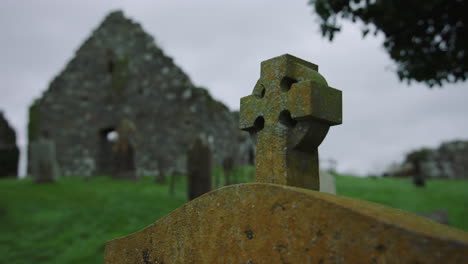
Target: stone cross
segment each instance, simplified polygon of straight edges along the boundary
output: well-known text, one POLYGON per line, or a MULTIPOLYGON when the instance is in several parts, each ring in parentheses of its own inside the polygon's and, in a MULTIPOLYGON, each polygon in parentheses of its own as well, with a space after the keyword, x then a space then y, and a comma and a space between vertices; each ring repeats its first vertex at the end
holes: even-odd
POLYGON ((287 54, 262 62, 261 67, 261 75, 254 88, 252 95, 241 98, 240 119, 240 128, 250 132, 256 139, 257 144, 256 157, 256 182, 274 183, 312 189, 319 190, 319 178, 318 147, 326 135, 330 126, 342 124, 342 112, 341 91, 329 87, 326 81, 318 72, 318 66, 287 54))

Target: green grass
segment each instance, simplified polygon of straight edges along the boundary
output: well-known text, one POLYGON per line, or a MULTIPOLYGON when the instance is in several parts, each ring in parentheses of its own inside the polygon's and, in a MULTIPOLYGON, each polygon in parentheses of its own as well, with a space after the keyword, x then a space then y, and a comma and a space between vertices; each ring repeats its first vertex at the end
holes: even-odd
MULTIPOLYGON (((186 202, 186 177, 178 176, 175 194, 170 197, 168 185, 155 185, 153 177, 143 177, 140 183, 112 180, 105 177, 99 177, 86 181, 80 178, 64 178, 54 184, 35 185, 29 180, 0 179, 0 263, 103 263, 104 244, 108 240, 135 232, 150 224, 186 202)), ((435 180, 427 182, 427 188, 415 188, 410 181, 402 179, 373 179, 336 176, 337 188, 339 194, 368 200, 413 212, 424 212, 443 208, 448 210, 451 223, 455 227, 468 231, 468 208, 468 181, 449 181, 435 180)), ((236 182, 252 181, 252 167, 236 171, 241 176, 233 180, 236 182)))
POLYGON ((414 213, 424 213, 434 211, 440 209, 444 209, 448 211, 450 225, 468 232, 468 180, 426 180, 426 186, 423 188, 416 187, 410 179, 386 178, 360 178, 348 176, 336 176, 337 194, 370 201, 382 204, 414 213))
POLYGON ((35 185, 30 180, 0 180, 0 263, 103 263, 104 242, 108 240, 135 232, 148 225, 185 203, 185 195, 179 187, 174 197, 169 197, 167 186, 159 186, 153 183, 147 178, 139 183, 112 180, 103 177, 86 181, 76 178, 61 179, 58 183, 35 185))

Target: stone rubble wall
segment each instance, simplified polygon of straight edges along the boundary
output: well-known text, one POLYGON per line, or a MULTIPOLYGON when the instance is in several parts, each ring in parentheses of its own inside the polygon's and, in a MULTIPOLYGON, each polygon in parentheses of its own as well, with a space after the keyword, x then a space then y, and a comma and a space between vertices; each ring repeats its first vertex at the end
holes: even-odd
POLYGON ((212 146, 214 164, 221 164, 223 159, 233 155, 238 165, 245 165, 244 155, 254 147, 247 133, 238 130, 238 114, 230 111, 226 106, 212 98, 206 89, 194 86, 187 75, 155 44, 153 37, 144 32, 140 25, 124 17, 121 11, 110 13, 101 24, 76 52, 75 56, 52 82, 49 88, 31 109, 30 118, 34 118, 35 122, 30 130, 30 140, 35 138, 31 134, 47 132, 56 144, 58 162, 64 175, 76 175, 87 176, 106 173, 100 169, 107 154, 103 154, 103 138, 106 132, 114 130, 122 119, 128 119, 135 124, 137 131, 135 138, 135 156, 138 174, 158 174, 158 162, 164 163, 168 171, 181 173, 185 172, 185 153, 197 136, 204 136, 212 146))
POLYGON ((441 144, 437 149, 430 149, 426 148, 414 151, 407 155, 405 161, 401 164, 391 167, 393 168, 385 173, 390 176, 405 177, 409 177, 414 176, 414 162, 419 162, 422 176, 428 179, 468 179, 468 141, 457 140, 441 144))

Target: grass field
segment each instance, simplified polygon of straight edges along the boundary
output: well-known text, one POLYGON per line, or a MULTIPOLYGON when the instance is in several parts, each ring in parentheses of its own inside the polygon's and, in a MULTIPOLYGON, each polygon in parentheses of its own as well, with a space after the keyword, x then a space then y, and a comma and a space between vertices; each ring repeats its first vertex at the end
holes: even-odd
MULTIPOLYGON (((143 177, 140 183, 112 180, 105 177, 98 177, 87 181, 77 178, 65 178, 54 184, 35 185, 29 180, 0 179, 0 263, 68 263, 103 263, 104 245, 105 241, 137 231, 165 215, 186 202, 185 180, 178 180, 174 195, 169 195, 168 185, 155 185, 153 177, 143 177)), ((455 227, 468 231, 468 181, 447 181, 437 180, 427 182, 427 187, 422 189, 414 187, 407 179, 373 179, 336 176, 337 190, 339 194, 372 201, 412 212, 424 212, 443 208, 448 210, 451 223, 455 227)))

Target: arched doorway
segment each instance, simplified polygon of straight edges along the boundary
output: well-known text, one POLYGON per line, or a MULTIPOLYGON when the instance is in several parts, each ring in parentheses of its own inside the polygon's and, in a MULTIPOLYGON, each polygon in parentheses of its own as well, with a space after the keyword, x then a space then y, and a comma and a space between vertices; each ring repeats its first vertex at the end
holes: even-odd
POLYGON ((102 129, 98 131, 98 141, 97 159, 96 157, 97 165, 97 175, 111 175, 113 168, 113 154, 112 149, 114 144, 118 138, 118 133, 115 127, 111 126, 112 127, 107 127, 102 129))

